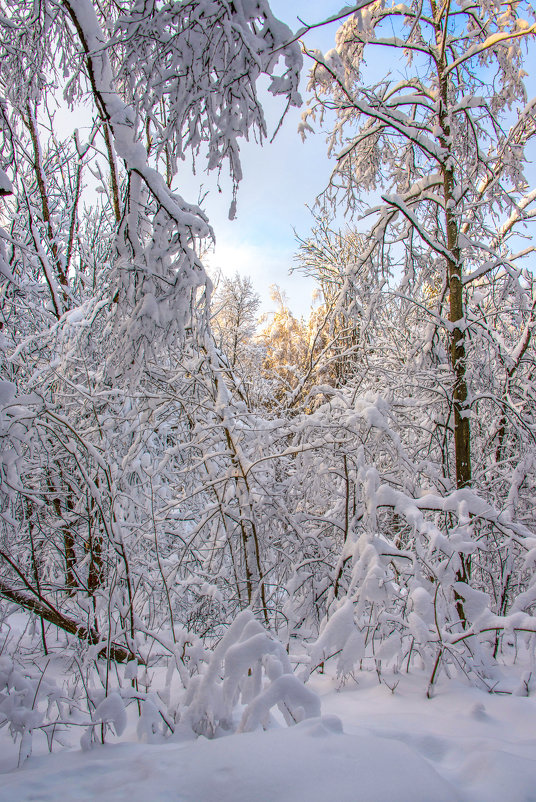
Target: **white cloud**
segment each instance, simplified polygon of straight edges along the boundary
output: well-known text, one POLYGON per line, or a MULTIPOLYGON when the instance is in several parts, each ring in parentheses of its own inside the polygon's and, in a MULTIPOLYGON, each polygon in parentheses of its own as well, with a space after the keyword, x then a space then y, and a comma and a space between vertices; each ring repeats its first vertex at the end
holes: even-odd
POLYGON ((289 275, 289 269, 293 263, 293 251, 277 243, 270 247, 227 237, 219 238, 214 253, 210 253, 206 259, 209 269, 214 270, 221 269, 226 275, 233 276, 236 272, 251 278, 255 291, 259 293, 262 302, 261 313, 270 312, 272 307, 268 290, 272 284, 278 284, 287 294, 292 311, 298 316, 309 314, 313 281, 297 273, 289 275))

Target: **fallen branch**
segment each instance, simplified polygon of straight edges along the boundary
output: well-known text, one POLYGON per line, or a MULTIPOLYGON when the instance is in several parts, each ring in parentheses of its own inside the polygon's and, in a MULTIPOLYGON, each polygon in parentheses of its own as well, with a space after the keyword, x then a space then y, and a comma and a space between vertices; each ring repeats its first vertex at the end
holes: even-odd
MULTIPOLYGON (((74 635, 92 645, 100 644, 103 639, 96 629, 85 626, 79 622, 66 616, 55 607, 47 600, 42 597, 34 598, 19 590, 15 590, 0 579, 0 595, 30 612, 35 614, 64 631, 74 635)), ((133 652, 112 642, 109 647, 107 645, 99 651, 99 656, 105 657, 109 656, 112 660, 121 663, 139 659, 133 652)))

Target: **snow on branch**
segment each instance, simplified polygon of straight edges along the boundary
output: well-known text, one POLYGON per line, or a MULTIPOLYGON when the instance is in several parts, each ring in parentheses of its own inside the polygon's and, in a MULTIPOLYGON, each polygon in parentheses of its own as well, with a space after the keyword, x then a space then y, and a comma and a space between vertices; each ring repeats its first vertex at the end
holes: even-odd
POLYGON ((272 720, 270 710, 277 706, 289 726, 307 718, 320 716, 320 700, 314 692, 306 688, 293 673, 287 653, 281 643, 268 635, 248 609, 239 614, 227 630, 212 655, 206 670, 202 676, 191 682, 185 702, 185 708, 180 720, 188 723, 196 733, 211 737, 222 731, 235 730, 235 710, 240 702, 244 707, 238 732, 250 731, 261 726, 266 728, 272 720))

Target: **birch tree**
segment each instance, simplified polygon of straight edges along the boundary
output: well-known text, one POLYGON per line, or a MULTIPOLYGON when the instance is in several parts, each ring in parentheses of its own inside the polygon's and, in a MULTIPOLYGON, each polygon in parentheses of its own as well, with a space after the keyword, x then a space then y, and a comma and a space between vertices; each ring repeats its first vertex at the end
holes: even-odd
POLYGON ((437 308, 428 312, 448 338, 452 371, 453 474, 457 488, 471 486, 471 399, 468 393, 466 350, 470 329, 466 306, 471 287, 487 274, 502 271, 517 284, 524 257, 533 250, 514 235, 534 216, 534 195, 523 173, 525 145, 535 132, 534 103, 527 103, 524 85, 523 53, 533 42, 536 25, 531 4, 429 2, 405 6, 374 3, 348 17, 337 33, 336 48, 325 55, 308 52, 314 63, 310 84, 315 96, 304 115, 303 132, 314 117, 334 111, 336 121, 330 135, 330 152, 337 161, 324 201, 335 203, 344 202, 347 208, 373 220, 364 250, 354 269, 371 259, 385 276, 401 272, 400 292, 411 295, 417 285, 427 281, 437 284, 437 308), (401 76, 389 74, 371 82, 363 80, 366 59, 372 50, 389 52, 404 67, 401 76))
MULTIPOLYGON (((444 659, 471 673, 477 664, 490 666, 488 632, 496 631, 493 654, 500 652, 500 634, 512 611, 523 611, 527 632, 534 628, 534 576, 529 559, 534 522, 528 501, 532 481, 526 467, 533 460, 534 385, 532 379, 534 286, 528 258, 533 252, 530 236, 535 194, 524 173, 535 130, 534 102, 526 99, 523 64, 533 50, 535 27, 532 4, 431 3, 405 5, 374 3, 348 14, 336 36, 336 47, 327 53, 307 51, 313 62, 310 85, 313 95, 301 125, 304 135, 315 120, 330 125, 329 152, 336 159, 331 182, 321 199, 328 209, 341 208, 351 215, 362 242, 341 273, 340 303, 362 327, 364 309, 369 313, 367 337, 358 350, 364 356, 339 403, 384 405, 390 422, 371 412, 364 442, 389 438, 398 453, 391 466, 382 453, 366 452, 355 480, 363 507, 334 576, 333 594, 341 599, 332 603, 313 654, 313 663, 341 648, 341 664, 352 664, 350 638, 357 639, 355 657, 398 653, 401 637, 409 667, 414 644, 429 664, 432 687, 444 659), (366 62, 374 52, 389 55, 397 70, 386 74, 366 62)), ((332 257, 318 238, 308 253, 320 252, 321 273, 332 257)), ((313 259, 305 269, 319 270, 313 259)))

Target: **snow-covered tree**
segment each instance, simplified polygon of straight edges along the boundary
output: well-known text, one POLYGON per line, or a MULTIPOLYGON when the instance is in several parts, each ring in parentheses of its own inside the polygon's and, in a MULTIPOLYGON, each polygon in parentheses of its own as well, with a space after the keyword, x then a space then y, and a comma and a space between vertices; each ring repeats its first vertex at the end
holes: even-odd
MULTIPOLYGON (((228 164, 232 186, 231 217, 236 211, 236 190, 241 177, 239 139, 253 135, 262 142, 267 127, 255 84, 262 75, 269 77, 269 91, 291 105, 301 103, 297 88, 302 57, 289 29, 274 17, 267 2, 130 2, 121 5, 83 0, 35 3, 23 0, 1 8, 0 27, 2 229, 0 236, 2 295, 2 524, 1 595, 11 603, 19 604, 118 660, 131 657, 138 648, 136 620, 153 629, 187 619, 188 594, 170 595, 168 578, 178 572, 168 552, 190 526, 183 521, 207 493, 192 484, 199 475, 191 433, 210 418, 218 448, 226 441, 225 410, 219 406, 226 393, 217 387, 221 360, 212 344, 208 326, 211 285, 199 256, 201 242, 213 235, 204 211, 180 197, 176 189, 184 161, 206 159, 207 170, 221 171, 228 164), (67 105, 85 125, 63 140, 57 105, 67 105), (183 515, 170 535, 162 512, 172 494, 183 498, 183 515), (85 202, 96 189, 101 199, 88 210, 85 202), (159 586, 158 609, 149 603, 159 586)), ((191 569, 207 558, 191 549, 180 558, 191 569)), ((242 555, 242 570, 253 571, 250 545, 242 555)), ((236 582, 254 598, 250 580, 238 575, 236 582)))
MULTIPOLYGON (((527 102, 523 80, 524 51, 532 46, 536 29, 532 4, 433 3, 404 6, 374 3, 349 15, 337 33, 335 49, 324 55, 314 50, 310 86, 314 94, 301 126, 304 133, 315 118, 331 123, 330 152, 337 162, 323 200, 327 206, 341 203, 348 212, 360 212, 360 246, 343 267, 339 296, 342 309, 364 329, 355 374, 334 404, 348 409, 346 429, 353 426, 351 407, 369 422, 353 481, 363 508, 343 549, 334 588, 353 604, 335 603, 313 660, 343 648, 350 634, 343 624, 358 619, 359 648, 343 650, 341 670, 365 654, 400 654, 400 639, 407 644, 406 659, 417 644, 427 644, 433 680, 443 659, 472 669, 485 663, 486 623, 498 633, 509 626, 508 611, 523 611, 528 632, 533 630, 533 571, 524 560, 531 547, 534 525, 529 506, 534 401, 532 377, 533 277, 526 265, 533 248, 522 240, 534 215, 535 194, 524 175, 526 147, 535 133, 534 102, 527 102), (369 77, 366 59, 373 50, 394 55, 404 72, 369 77), (371 436, 383 446, 377 454, 367 448, 371 436), (379 648, 386 636, 392 646, 379 648)), ((308 250, 315 270, 326 279, 332 259, 318 241, 308 250)), ((333 422, 324 408, 328 435, 333 439, 333 422)))
POLYGON ((242 363, 244 359, 245 352, 251 343, 256 330, 257 316, 260 305, 260 296, 255 292, 250 278, 237 273, 231 278, 220 275, 213 299, 213 312, 211 320, 213 330, 217 344, 226 353, 231 368, 234 369, 242 363))
POLYGON ((467 298, 473 284, 492 271, 504 270, 517 283, 518 264, 527 251, 513 234, 531 215, 534 196, 523 173, 525 144, 534 133, 534 103, 526 104, 522 51, 532 41, 536 28, 532 4, 440 3, 403 6, 372 3, 347 19, 337 33, 336 48, 324 56, 314 51, 310 87, 315 93, 310 107, 304 114, 303 131, 307 129, 309 119, 330 109, 337 117, 330 137, 330 151, 337 160, 326 199, 343 199, 349 209, 363 210, 374 221, 356 268, 371 259, 384 274, 401 271, 400 291, 411 295, 414 286, 430 280, 439 285, 437 309, 432 310, 448 339, 452 365, 453 447, 453 473, 458 488, 471 485, 470 399, 468 395, 466 353, 469 331, 467 325, 467 298), (364 61, 373 48, 390 51, 405 64, 403 77, 385 76, 372 83, 363 81, 364 61), (370 207, 368 193, 381 194, 381 203, 370 207))

